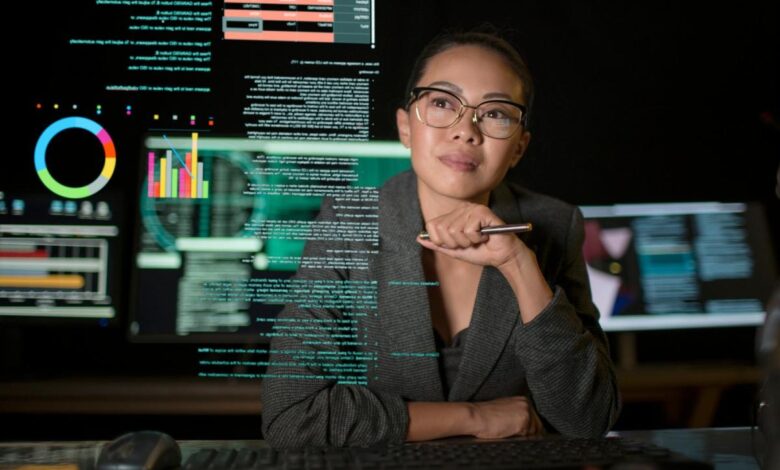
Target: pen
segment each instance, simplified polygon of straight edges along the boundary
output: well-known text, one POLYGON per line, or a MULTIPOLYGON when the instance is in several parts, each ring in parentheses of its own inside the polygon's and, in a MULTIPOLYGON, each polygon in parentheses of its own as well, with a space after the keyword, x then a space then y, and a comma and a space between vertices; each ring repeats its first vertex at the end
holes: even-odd
MULTIPOLYGON (((480 231, 481 234, 518 233, 530 232, 533 227, 531 223, 523 223, 519 224, 510 224, 504 225, 483 227, 480 231)), ((424 230, 419 233, 418 237, 424 240, 429 240, 429 235, 427 231, 424 230)))

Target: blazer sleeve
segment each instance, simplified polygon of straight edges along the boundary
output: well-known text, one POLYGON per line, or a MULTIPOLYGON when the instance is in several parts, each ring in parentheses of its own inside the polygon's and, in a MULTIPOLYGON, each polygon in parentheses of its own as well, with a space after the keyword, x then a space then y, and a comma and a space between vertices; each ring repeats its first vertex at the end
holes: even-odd
POLYGON ((527 381, 537 412, 555 432, 574 437, 594 437, 605 434, 617 419, 621 405, 614 369, 609 353, 606 337, 598 322, 599 313, 592 301, 588 276, 582 250, 584 239, 584 227, 582 215, 578 208, 573 208, 565 244, 565 253, 560 272, 555 281, 553 299, 538 316, 528 323, 519 325, 515 349, 526 372, 527 381))
MULTIPOLYGON (((370 389, 363 385, 340 384, 315 361, 306 363, 298 358, 325 353, 342 351, 336 338, 331 337, 314 345, 305 343, 301 336, 287 335, 273 337, 270 348, 270 361, 262 382, 263 415, 262 428, 264 438, 272 447, 337 446, 363 446, 404 442, 408 424, 408 412, 404 401, 399 395, 370 389)), ((343 316, 339 309, 304 308, 289 303, 278 317, 293 324, 326 324, 343 316)), ((295 279, 342 281, 349 279, 349 272, 335 269, 300 269, 295 279)), ((305 256, 325 256, 327 247, 334 248, 335 242, 311 241, 306 245, 305 256)), ((337 219, 327 198, 317 220, 333 220, 337 219)), ((318 334, 326 334, 329 328, 321 328, 318 334)))

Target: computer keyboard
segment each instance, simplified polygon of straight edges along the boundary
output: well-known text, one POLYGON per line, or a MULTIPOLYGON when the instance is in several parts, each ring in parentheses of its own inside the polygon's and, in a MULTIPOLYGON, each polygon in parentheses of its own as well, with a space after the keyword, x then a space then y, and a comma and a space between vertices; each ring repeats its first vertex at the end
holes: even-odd
MULTIPOLYGON (((40 443, 6 443, 0 444, 0 470, 15 469, 20 465, 30 465, 34 468, 41 468, 62 464, 70 464, 79 469, 92 469, 101 449, 95 442, 61 443, 52 443, 42 442, 40 443)), ((63 466, 63 470, 67 468, 63 466)))
POLYGON ((482 442, 454 442, 442 441, 376 448, 313 448, 290 450, 276 450, 268 448, 238 448, 202 449, 189 456, 181 467, 185 470, 293 469, 455 469, 478 468, 501 469, 566 468, 613 468, 650 469, 673 468, 713 468, 709 464, 695 461, 666 449, 650 444, 615 438, 585 439, 547 438, 547 439, 482 442))

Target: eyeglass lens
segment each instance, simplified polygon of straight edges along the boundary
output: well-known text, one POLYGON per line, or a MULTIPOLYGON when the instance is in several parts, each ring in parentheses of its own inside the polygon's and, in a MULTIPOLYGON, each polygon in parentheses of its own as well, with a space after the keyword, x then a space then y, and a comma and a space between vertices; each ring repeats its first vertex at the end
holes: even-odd
MULTIPOLYGON (((417 97, 417 111, 421 120, 429 126, 439 128, 446 128, 455 124, 465 113, 466 107, 456 96, 444 91, 430 90, 425 90, 417 97)), ((478 105, 475 110, 477 126, 482 133, 491 137, 504 138, 511 136, 520 124, 522 117, 522 110, 508 103, 497 101, 487 101, 478 105)))

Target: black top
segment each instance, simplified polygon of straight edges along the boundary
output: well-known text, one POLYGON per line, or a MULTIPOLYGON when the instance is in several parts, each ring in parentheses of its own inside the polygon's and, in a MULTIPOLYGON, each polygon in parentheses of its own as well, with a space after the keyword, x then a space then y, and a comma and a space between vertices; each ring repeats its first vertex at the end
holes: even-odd
POLYGON ((451 345, 446 345, 444 341, 434 327, 434 334, 436 349, 439 353, 439 364, 440 374, 444 388, 445 397, 449 392, 455 382, 465 346, 468 326, 453 336, 451 345))

